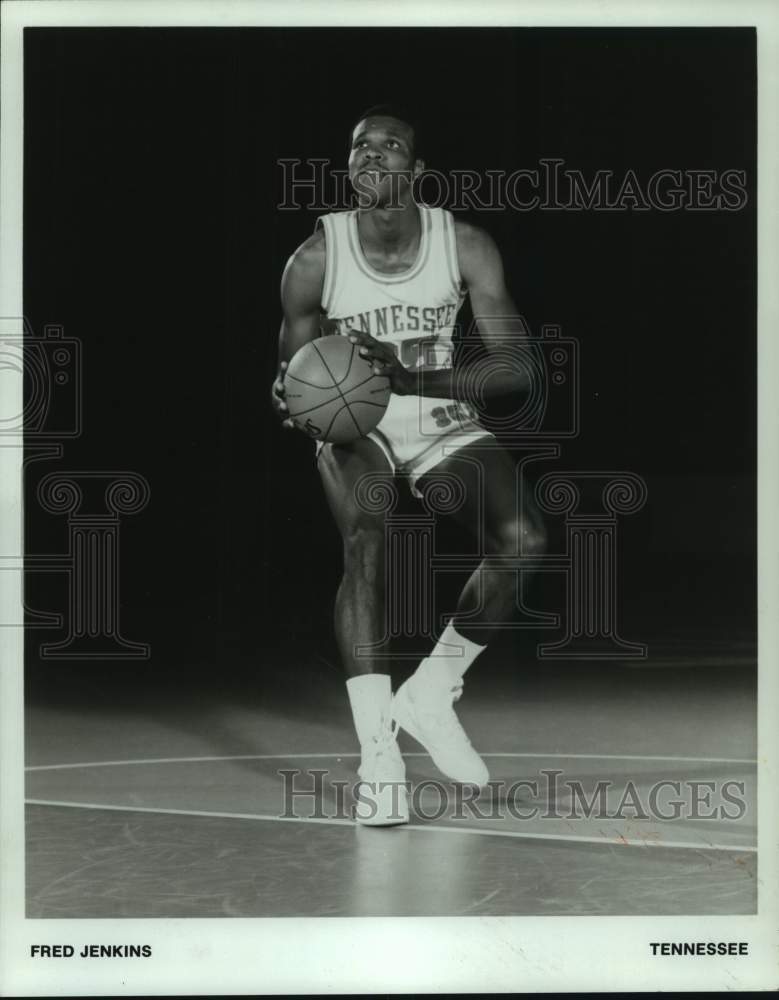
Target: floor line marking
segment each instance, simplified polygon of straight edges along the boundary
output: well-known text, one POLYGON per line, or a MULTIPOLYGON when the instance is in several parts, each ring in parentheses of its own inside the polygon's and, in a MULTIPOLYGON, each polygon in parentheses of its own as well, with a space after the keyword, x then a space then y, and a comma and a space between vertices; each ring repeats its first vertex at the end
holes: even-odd
MULTIPOLYGON (((757 853, 757 846, 741 846, 679 841, 665 842, 627 838, 616 834, 614 838, 577 835, 553 834, 477 829, 470 827, 436 826, 408 823, 401 828, 422 832, 506 837, 510 838, 596 844, 609 846, 632 846, 677 849, 710 850, 743 853, 757 853)), ((53 800, 26 799, 24 804, 29 805, 157 814, 279 822, 297 822, 358 828, 359 824, 351 820, 332 817, 313 817, 309 818, 169 808, 111 805, 53 800)))
MULTIPOLYGON (((339 753, 286 753, 216 756, 180 757, 97 761, 25 766, 25 772, 117 766, 133 766, 155 764, 192 763, 249 760, 303 759, 357 758, 361 754, 353 752, 339 753)), ((479 754, 483 757, 571 759, 654 761, 665 762, 757 765, 757 759, 706 758, 694 757, 616 754, 591 754, 495 752, 479 754)), ((429 757, 425 752, 403 752, 402 757, 429 757)))

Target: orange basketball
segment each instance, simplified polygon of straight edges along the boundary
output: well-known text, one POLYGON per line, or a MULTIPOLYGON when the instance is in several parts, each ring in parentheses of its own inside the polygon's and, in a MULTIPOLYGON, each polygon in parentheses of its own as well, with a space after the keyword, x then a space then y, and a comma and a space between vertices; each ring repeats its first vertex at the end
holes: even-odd
POLYGON ((359 355, 359 347, 341 334, 316 339, 300 348, 290 361, 284 378, 285 398, 290 416, 296 425, 314 439, 336 443, 347 443, 367 435, 381 420, 389 402, 391 391, 388 377, 373 374, 371 361, 359 355))

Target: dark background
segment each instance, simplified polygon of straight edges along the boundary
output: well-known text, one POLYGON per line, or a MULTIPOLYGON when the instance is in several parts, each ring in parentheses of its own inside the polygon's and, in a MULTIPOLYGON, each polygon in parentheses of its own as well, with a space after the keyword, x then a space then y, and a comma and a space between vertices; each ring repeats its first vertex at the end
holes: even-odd
MULTIPOLYGON (((27 477, 27 544, 29 553, 66 550, 66 523, 38 509, 33 488, 44 473, 72 469, 132 470, 148 478, 153 494, 147 510, 122 522, 122 631, 127 638, 150 642, 155 672, 259 662, 270 677, 279 656, 315 646, 329 665, 335 662, 330 623, 341 549, 322 498, 309 441, 279 429, 268 407, 279 322, 278 281, 287 256, 312 231, 317 212, 279 212, 282 158, 324 158, 345 167, 347 133, 359 111, 380 100, 401 99, 428 121, 427 164, 440 170, 536 168, 541 157, 559 157, 583 173, 635 170, 641 181, 661 169, 745 169, 750 198, 742 211, 469 213, 494 235, 503 253, 510 288, 533 333, 552 322, 581 344, 581 432, 551 469, 633 470, 649 483, 646 509, 620 523, 622 635, 662 648, 676 635, 704 643, 754 641, 756 414, 755 35, 749 30, 435 30, 366 29, 27 29, 25 37, 25 313, 36 333, 52 322, 83 343, 84 434, 66 445, 63 461, 33 463, 27 477)), ((63 610, 62 578, 37 572, 28 578, 27 603, 41 610, 63 610)), ((28 666, 38 662, 37 643, 62 637, 39 631, 28 644, 28 666)), ((553 610, 560 593, 540 586, 535 603, 553 610)), ((51 663, 45 671, 68 671, 68 663, 51 663)), ((532 642, 557 638, 534 632, 532 642)))

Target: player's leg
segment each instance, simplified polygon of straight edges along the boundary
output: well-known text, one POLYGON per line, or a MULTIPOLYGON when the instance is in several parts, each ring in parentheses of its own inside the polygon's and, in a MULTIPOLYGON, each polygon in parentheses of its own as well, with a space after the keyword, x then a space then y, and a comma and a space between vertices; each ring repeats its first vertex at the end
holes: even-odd
POLYGON ((526 503, 518 509, 516 466, 504 450, 473 443, 445 458, 417 483, 420 490, 428 489, 439 473, 458 477, 465 500, 454 516, 465 527, 478 534, 484 558, 468 580, 459 601, 457 611, 433 650, 396 694, 393 711, 396 721, 428 749, 438 767, 455 780, 484 784, 488 779, 488 772, 459 723, 452 706, 461 694, 464 675, 501 623, 511 619, 515 609, 522 561, 543 551, 545 544, 543 525, 537 510, 526 503))
POLYGON ((335 632, 344 668, 348 677, 387 672, 387 668, 368 654, 357 656, 357 648, 379 643, 384 635, 384 599, 385 585, 384 514, 368 511, 359 501, 357 489, 361 479, 370 473, 391 474, 391 469, 382 451, 372 440, 365 438, 346 446, 328 444, 323 447, 318 458, 318 467, 327 501, 342 538, 344 569, 335 604, 335 632))
POLYGON ((384 666, 368 655, 357 656, 357 648, 380 642, 384 634, 384 516, 367 510, 359 501, 357 488, 361 478, 370 473, 390 473, 391 469, 381 449, 369 439, 362 439, 348 446, 326 445, 320 451, 318 467, 326 497, 343 542, 344 571, 335 601, 335 632, 347 678, 347 690, 361 750, 359 801, 356 817, 361 823, 383 825, 408 821, 405 787, 405 769, 393 732, 391 714, 391 679, 384 666))
MULTIPOLYGON (((504 449, 473 443, 448 456, 428 474, 432 481, 439 472, 457 476, 463 488, 465 502, 452 516, 465 528, 478 536, 484 558, 465 584, 451 625, 466 643, 484 648, 503 622, 511 620, 517 609, 520 583, 531 578, 534 558, 546 550, 546 534, 543 520, 528 491, 522 489, 521 508, 516 464, 504 449)), ((468 658, 472 650, 466 648, 466 655, 458 657, 460 676, 473 660, 468 658)))

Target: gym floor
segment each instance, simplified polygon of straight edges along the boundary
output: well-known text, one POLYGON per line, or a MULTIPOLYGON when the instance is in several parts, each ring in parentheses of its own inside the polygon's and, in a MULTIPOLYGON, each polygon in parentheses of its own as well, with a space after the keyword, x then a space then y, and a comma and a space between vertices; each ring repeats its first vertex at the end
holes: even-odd
POLYGON ((679 640, 638 663, 531 664, 522 669, 496 658, 471 670, 457 713, 491 770, 492 783, 473 803, 461 798, 412 739, 399 737, 412 785, 410 825, 390 828, 362 828, 351 821, 349 791, 359 759, 342 677, 314 651, 296 655, 294 664, 269 651, 267 663, 235 662, 228 671, 161 671, 153 666, 36 664, 27 673, 27 913, 30 918, 190 917, 744 914, 756 912, 756 681, 753 652, 747 644, 716 645, 679 640), (587 816, 573 808, 576 782, 590 801, 599 782, 610 782, 606 808, 587 816), (691 815, 694 782, 704 783, 696 815, 691 815), (321 781, 320 797, 288 794, 311 789, 321 781), (675 820, 670 805, 676 796, 685 802, 675 820), (652 787, 667 781, 652 808, 652 787))

